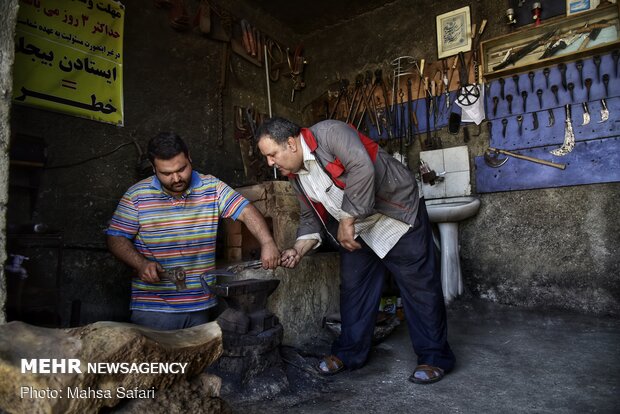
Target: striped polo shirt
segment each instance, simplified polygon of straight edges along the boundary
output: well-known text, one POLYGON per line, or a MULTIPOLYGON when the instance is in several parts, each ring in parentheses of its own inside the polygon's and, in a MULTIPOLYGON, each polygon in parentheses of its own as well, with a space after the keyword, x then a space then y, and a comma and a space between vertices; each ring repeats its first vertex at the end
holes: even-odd
POLYGON ((160 182, 156 176, 145 179, 130 187, 120 201, 106 233, 112 236, 122 236, 132 240, 137 250, 149 260, 156 261, 165 269, 181 266, 185 269, 187 277, 186 281, 187 289, 178 292, 173 282, 165 280, 155 283, 145 282, 135 276, 132 280, 131 310, 166 312, 170 313, 199 311, 215 306, 217 302, 213 294, 204 292, 200 280, 200 274, 215 268, 216 236, 220 217, 237 219, 243 209, 249 202, 225 183, 211 175, 204 175, 193 171, 189 187, 181 197, 173 197, 164 191, 160 182))

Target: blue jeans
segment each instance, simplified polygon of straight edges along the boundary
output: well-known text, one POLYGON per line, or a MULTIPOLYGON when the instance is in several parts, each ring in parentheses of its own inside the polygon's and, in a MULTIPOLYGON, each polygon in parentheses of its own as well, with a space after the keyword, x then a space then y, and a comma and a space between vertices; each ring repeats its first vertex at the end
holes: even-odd
POLYGON ((429 364, 449 371, 454 367, 455 358, 447 341, 447 324, 439 264, 436 258, 431 226, 424 203, 421 201, 415 225, 405 234, 382 260, 359 238, 357 240, 363 247, 352 252, 340 248, 341 285, 340 292, 341 334, 332 347, 333 354, 339 357, 349 369, 360 368, 366 361, 370 351, 373 332, 380 301, 386 270, 391 272, 399 288, 413 348, 418 357, 418 364, 429 364))
POLYGON ((159 330, 172 330, 183 329, 207 323, 209 320, 208 310, 192 312, 174 313, 155 312, 135 310, 131 312, 130 322, 139 325, 149 328, 159 330))

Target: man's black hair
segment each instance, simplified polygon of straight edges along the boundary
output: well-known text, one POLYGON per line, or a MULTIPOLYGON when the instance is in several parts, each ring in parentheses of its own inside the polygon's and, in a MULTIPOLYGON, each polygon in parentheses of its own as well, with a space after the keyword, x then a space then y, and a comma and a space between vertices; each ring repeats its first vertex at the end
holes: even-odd
POLYGON ((149 160, 154 163, 155 158, 164 160, 168 160, 183 152, 189 159, 189 151, 187 146, 180 136, 172 132, 161 132, 149 141, 147 147, 147 152, 149 160))
POLYGON ((301 127, 294 123, 284 118, 278 117, 274 117, 264 121, 256 131, 256 137, 257 141, 264 137, 270 137, 279 144, 284 144, 289 137, 297 137, 301 131, 301 127))

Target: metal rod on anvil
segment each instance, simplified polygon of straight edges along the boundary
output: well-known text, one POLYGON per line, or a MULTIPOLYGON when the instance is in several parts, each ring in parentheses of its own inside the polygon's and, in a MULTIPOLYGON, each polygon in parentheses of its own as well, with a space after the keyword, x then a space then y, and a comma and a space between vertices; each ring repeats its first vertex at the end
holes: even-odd
MULTIPOLYGON (((267 46, 265 43, 264 48, 264 62, 266 78, 267 90, 268 109, 268 113, 270 118, 272 117, 272 108, 271 104, 270 85, 269 69, 268 58, 267 46)), ((273 169, 274 179, 277 179, 277 169, 274 163, 273 169)))

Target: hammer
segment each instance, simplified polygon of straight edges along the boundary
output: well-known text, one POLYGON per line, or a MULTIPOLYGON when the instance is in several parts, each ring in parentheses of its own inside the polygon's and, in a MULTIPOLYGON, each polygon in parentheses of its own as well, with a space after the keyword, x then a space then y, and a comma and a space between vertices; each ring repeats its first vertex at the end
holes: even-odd
POLYGON ((485 163, 491 167, 497 168, 503 165, 507 160, 507 158, 503 159, 499 159, 497 155, 501 154, 536 163, 564 170, 566 167, 566 165, 540 159, 511 152, 502 149, 498 149, 490 147, 485 151, 484 157, 485 163))

